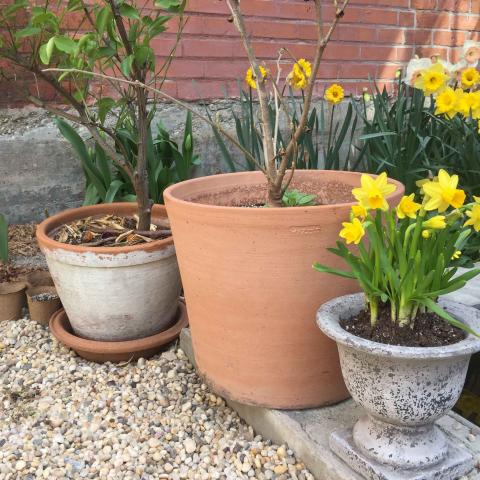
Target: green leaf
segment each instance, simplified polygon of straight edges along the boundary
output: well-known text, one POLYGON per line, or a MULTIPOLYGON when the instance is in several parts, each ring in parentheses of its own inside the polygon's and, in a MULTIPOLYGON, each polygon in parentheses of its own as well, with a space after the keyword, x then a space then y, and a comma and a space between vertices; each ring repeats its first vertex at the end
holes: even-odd
POLYGON ((111 203, 114 201, 119 189, 123 186, 123 182, 120 180, 114 180, 110 185, 110 186, 105 196, 104 203, 111 203))
POLYGON ((120 68, 125 77, 130 77, 130 75, 132 71, 132 67, 134 59, 134 55, 127 55, 129 56, 125 57, 121 63, 120 68))
POLYGON ((323 273, 328 273, 332 274, 346 278, 352 279, 356 279, 357 277, 352 272, 348 272, 334 268, 329 267, 318 263, 314 263, 313 268, 317 271, 323 273))
POLYGON ((39 50, 39 55, 42 62, 47 66, 50 62, 54 47, 55 37, 51 37, 47 43, 42 45, 39 50))
POLYGON ((137 9, 134 7, 125 3, 122 3, 119 8, 120 14, 125 17, 138 20, 140 19, 140 16, 137 9))
POLYGON ((97 101, 96 106, 98 110, 98 116, 102 124, 104 123, 107 115, 110 111, 116 104, 115 100, 109 97, 103 97, 97 101))
POLYGON ((155 7, 161 8, 161 9, 169 11, 176 12, 180 10, 181 4, 182 3, 178 0, 155 0, 155 7))
POLYGON ((65 53, 70 54, 74 52, 76 47, 76 42, 70 38, 69 37, 61 36, 57 36, 59 37, 55 37, 54 42, 56 48, 61 51, 65 53))
POLYGON ((0 258, 4 263, 8 263, 8 224, 6 219, 4 215, 0 213, 0 258))
POLYGON ((99 35, 102 36, 106 29, 109 22, 113 17, 110 7, 106 6, 105 5, 99 12, 96 17, 95 24, 95 26, 97 30, 99 35))
POLYGON ((19 39, 32 36, 37 35, 41 33, 41 28, 32 26, 31 25, 15 32, 15 39, 19 39))

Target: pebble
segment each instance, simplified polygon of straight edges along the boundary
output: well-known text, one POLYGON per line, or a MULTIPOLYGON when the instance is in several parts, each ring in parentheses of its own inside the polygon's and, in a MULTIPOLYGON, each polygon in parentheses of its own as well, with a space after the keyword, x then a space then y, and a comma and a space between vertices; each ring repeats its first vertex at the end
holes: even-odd
POLYGON ((0 480, 68 480, 72 479, 139 480, 149 479, 188 480, 285 479, 312 480, 311 474, 285 445, 276 445, 256 435, 221 398, 210 392, 198 376, 182 350, 173 348, 148 360, 142 359, 120 366, 113 364, 95 364, 82 359, 53 339, 46 328, 27 319, 0 323, 0 473, 0 480))

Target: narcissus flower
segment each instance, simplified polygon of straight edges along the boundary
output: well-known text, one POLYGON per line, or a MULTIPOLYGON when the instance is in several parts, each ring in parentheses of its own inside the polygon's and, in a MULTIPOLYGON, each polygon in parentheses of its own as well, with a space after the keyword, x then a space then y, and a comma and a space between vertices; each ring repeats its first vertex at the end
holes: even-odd
MULTIPOLYGON (((245 78, 246 83, 253 89, 257 89, 256 78, 252 68, 250 67, 247 71, 245 78)), ((262 75, 262 78, 266 78, 265 77, 267 73, 266 69, 262 66, 259 66, 260 71, 262 75)))
POLYGON ((444 87, 449 78, 448 74, 445 74, 445 70, 442 64, 438 62, 433 64, 427 69, 421 71, 419 76, 415 82, 414 87, 423 90, 426 95, 429 95, 439 93, 444 87))
POLYGON ((329 88, 326 89, 324 98, 329 102, 334 105, 338 104, 343 100, 344 96, 344 91, 342 87, 340 85, 336 84, 332 84, 329 88))
POLYGON ((429 211, 437 209, 441 213, 445 211, 449 206, 456 208, 462 207, 466 197, 465 192, 457 187, 459 179, 457 174, 450 176, 445 170, 441 169, 438 175, 438 182, 426 182, 422 187, 424 193, 429 197, 425 205, 425 210, 429 211))
POLYGON ((442 229, 446 228, 446 225, 445 216, 441 215, 437 215, 433 217, 432 217, 423 223, 423 227, 429 229, 442 229))
POLYGON ((428 239, 431 237, 431 233, 430 230, 423 230, 422 232, 422 236, 424 239, 428 239))
POLYGON ((472 207, 471 211, 466 210, 466 214, 469 218, 464 224, 464 226, 473 226, 474 230, 479 233, 480 229, 480 204, 477 204, 472 207))
POLYGON ((396 211, 398 218, 403 219, 406 217, 412 218, 412 219, 416 218, 416 212, 421 208, 421 204, 414 202, 414 195, 413 193, 408 196, 403 196, 398 206, 396 211))
POLYGON ((468 118, 470 115, 475 119, 480 118, 480 91, 472 92, 464 92, 460 89, 457 89, 457 110, 463 115, 468 118))
POLYGON ((304 59, 299 59, 294 65, 292 70, 288 76, 287 79, 291 86, 296 89, 303 89, 308 85, 308 80, 311 76, 312 68, 311 63, 304 59))
POLYGON ((353 217, 358 218, 364 219, 367 215, 367 209, 362 205, 353 205, 351 209, 353 217))
POLYGON ((465 69, 461 72, 461 81, 462 87, 466 89, 470 88, 474 86, 479 82, 480 78, 480 73, 474 68, 470 67, 465 69))
POLYGON ((357 245, 365 234, 365 231, 361 222, 358 218, 353 218, 352 222, 343 222, 342 225, 344 228, 340 231, 339 236, 346 240, 347 244, 353 243, 357 245))
POLYGON ((393 184, 388 184, 387 174, 384 172, 374 178, 366 174, 362 174, 361 179, 361 187, 352 189, 352 193, 359 203, 366 208, 371 209, 377 209, 388 210, 388 203, 385 197, 394 192, 397 187, 393 184))
POLYGON ((451 87, 447 87, 440 93, 438 95, 436 99, 436 107, 435 114, 437 115, 444 114, 450 118, 456 115, 456 107, 458 98, 455 92, 451 87))

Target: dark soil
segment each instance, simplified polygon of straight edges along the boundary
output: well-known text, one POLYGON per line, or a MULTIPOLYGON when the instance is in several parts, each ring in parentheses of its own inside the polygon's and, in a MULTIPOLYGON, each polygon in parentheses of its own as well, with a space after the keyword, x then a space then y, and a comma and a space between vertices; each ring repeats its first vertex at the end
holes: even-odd
POLYGON ((34 266, 15 266, 9 263, 8 265, 0 264, 0 283, 8 282, 23 281, 24 277, 31 272, 44 270, 34 266))
POLYGON ((428 312, 417 315, 413 328, 409 327, 399 327, 392 322, 389 307, 384 306, 380 308, 378 321, 376 326, 372 328, 370 324, 370 313, 366 310, 364 310, 354 317, 339 321, 342 328, 352 334, 362 338, 384 344, 414 347, 432 347, 450 345, 458 342, 466 338, 467 334, 462 330, 450 324, 435 313, 428 312))
MULTIPOLYGON (((210 205, 233 207, 243 207, 256 208, 263 207, 267 200, 267 189, 266 184, 241 185, 220 191, 198 195, 187 200, 192 202, 210 205)), ((295 177, 289 186, 289 190, 297 190, 305 194, 312 195, 316 197, 315 205, 331 205, 341 203, 353 202, 354 199, 351 192, 352 186, 338 182, 328 182, 317 180, 303 180, 295 177)))

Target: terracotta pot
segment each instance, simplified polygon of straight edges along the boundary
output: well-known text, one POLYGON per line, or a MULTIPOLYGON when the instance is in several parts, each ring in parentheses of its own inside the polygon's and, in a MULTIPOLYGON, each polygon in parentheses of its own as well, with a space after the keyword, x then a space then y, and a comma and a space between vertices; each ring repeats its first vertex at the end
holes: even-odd
POLYGON ((54 283, 50 273, 48 271, 38 270, 29 273, 24 277, 26 282, 29 287, 46 286, 54 286, 54 283))
POLYGON ((38 286, 27 289, 27 295, 28 307, 31 319, 43 325, 48 325, 50 319, 53 313, 57 311, 61 308, 61 303, 56 288, 51 286, 38 286))
MULTIPOLYGON (((331 277, 314 271, 311 265, 316 261, 339 267, 339 259, 325 249, 335 245, 342 222, 347 220, 352 203, 306 207, 278 208, 245 208, 210 205, 190 201, 200 196, 207 198, 224 194, 225 198, 256 190, 249 187, 265 184, 262 172, 243 172, 194 179, 171 186, 164 193, 177 251, 192 334, 192 340, 199 371, 214 390, 227 398, 248 404, 288 409, 309 408, 338 402, 348 396, 341 374, 336 345, 315 327, 315 314, 319 304, 331 298, 358 290, 356 282, 331 277)), ((360 175, 355 173, 314 170, 295 172, 296 180, 342 183, 352 187, 360 185, 360 175)), ((403 193, 403 187, 398 183, 399 188, 391 200, 398 201, 403 193)))
POLYGON ((22 318, 22 309, 25 305, 25 296, 26 284, 23 282, 0 283, 0 321, 16 320, 22 318))
MULTIPOLYGON (((169 327, 176 313, 180 288, 180 277, 172 237, 143 244, 125 247, 96 247, 76 246, 57 242, 49 236, 53 230, 62 225, 81 218, 110 214, 131 217, 136 213, 136 203, 113 203, 71 209, 51 217, 41 223, 37 229, 37 239, 45 256, 56 287, 75 334, 83 338, 106 341, 121 341, 148 337, 169 327)), ((152 221, 166 219, 165 206, 154 205, 152 212, 152 221)))
POLYGON ((182 329, 188 326, 188 318, 185 306, 182 302, 179 302, 178 309, 170 327, 163 331, 154 335, 140 339, 127 341, 109 342, 89 340, 81 338, 73 334, 73 331, 64 309, 58 311, 51 317, 50 324, 50 329, 57 340, 73 350, 80 356, 88 360, 99 363, 110 362, 120 362, 136 360, 140 358, 148 358, 163 350, 167 346, 178 337, 182 329))
MULTIPOLYGON (((415 478, 423 479, 432 478, 456 479, 467 473, 473 468, 474 462, 471 454, 451 443, 435 422, 449 411, 456 403, 462 391, 471 355, 480 350, 480 339, 470 334, 463 340, 453 344, 439 347, 411 347, 382 344, 358 337, 340 327, 340 320, 352 317, 361 311, 365 305, 364 294, 357 294, 336 298, 322 305, 317 314, 317 323, 324 333, 337 342, 343 376, 352 398, 365 409, 367 414, 358 420, 353 428, 334 432, 330 438, 330 447, 354 469, 369 479, 386 478, 410 479, 415 478), (396 475, 388 476, 393 470, 396 475)), ((480 331, 480 313, 477 309, 449 301, 441 301, 442 306, 454 317, 476 331, 480 331)))

